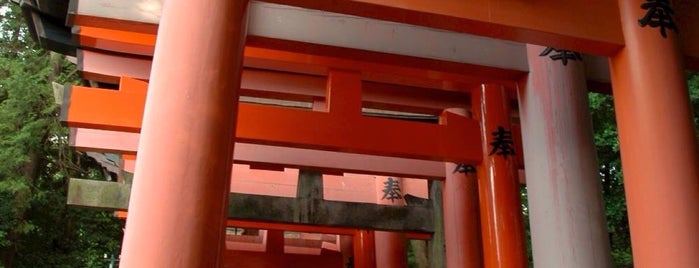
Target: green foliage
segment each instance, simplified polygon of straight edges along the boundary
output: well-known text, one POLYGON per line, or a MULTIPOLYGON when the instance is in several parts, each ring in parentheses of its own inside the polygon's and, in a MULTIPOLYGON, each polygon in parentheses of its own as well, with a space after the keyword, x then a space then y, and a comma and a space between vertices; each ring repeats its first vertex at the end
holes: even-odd
POLYGON ((614 264, 618 267, 623 267, 632 265, 632 260, 630 239, 623 181, 620 153, 613 102, 613 97, 609 95, 590 93, 589 96, 591 115, 594 127, 594 138, 597 151, 600 168, 600 174, 607 218, 607 222, 612 251, 611 253, 614 264))
POLYGON ((695 72, 691 72, 693 73, 688 73, 688 81, 690 100, 694 118, 695 128, 697 135, 697 140, 699 140, 699 73, 695 72))
POLYGON ((5 1, 0 10, 5 10, 0 22, 0 227, 0 267, 89 267, 104 266, 103 254, 118 254, 123 224, 109 213, 66 207, 67 181, 69 177, 94 177, 98 166, 95 162, 69 148, 66 128, 60 126, 58 121, 59 107, 54 104, 51 82, 63 83, 76 81, 75 68, 60 55, 51 57, 48 52, 33 48, 33 44, 20 20, 18 7, 5 1))

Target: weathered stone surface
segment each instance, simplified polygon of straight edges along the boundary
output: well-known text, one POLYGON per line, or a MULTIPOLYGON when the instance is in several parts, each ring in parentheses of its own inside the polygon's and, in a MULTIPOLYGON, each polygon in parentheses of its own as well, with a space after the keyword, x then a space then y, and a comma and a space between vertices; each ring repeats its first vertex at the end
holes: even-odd
MULTIPOLYGON (((290 198, 236 193, 231 193, 229 197, 228 216, 231 219, 298 224, 395 231, 424 232, 432 233, 434 229, 432 205, 389 206, 373 204, 322 200, 322 191, 311 191, 319 186, 311 173, 309 180, 311 186, 307 189, 300 189, 298 193, 306 193, 305 197, 290 198)), ((78 179, 71 179, 69 187, 68 204, 77 206, 101 209, 108 209, 127 210, 131 185, 113 182, 78 179)))

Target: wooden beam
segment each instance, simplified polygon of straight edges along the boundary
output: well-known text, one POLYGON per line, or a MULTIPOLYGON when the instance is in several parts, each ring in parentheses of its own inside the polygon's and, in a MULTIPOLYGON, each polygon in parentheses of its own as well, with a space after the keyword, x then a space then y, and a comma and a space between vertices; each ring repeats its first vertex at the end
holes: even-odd
MULTIPOLYGON (((466 59, 435 56, 431 58, 420 57, 406 53, 400 54, 402 48, 400 42, 389 42, 381 47, 391 47, 396 46, 395 50, 377 51, 363 49, 362 43, 355 46, 337 43, 325 44, 319 44, 304 41, 280 39, 267 36, 257 36, 249 33, 246 46, 250 48, 260 48, 318 56, 375 63, 389 63, 397 67, 409 67, 426 69, 436 74, 442 73, 463 76, 461 80, 445 77, 452 83, 469 81, 465 77, 475 78, 485 81, 492 80, 500 83, 514 79, 513 76, 519 76, 528 69, 526 64, 503 65, 497 61, 510 62, 526 61, 526 57, 517 55, 525 55, 523 44, 503 45, 501 40, 492 40, 485 44, 454 44, 458 51, 471 49, 484 46, 493 47, 494 51, 490 52, 480 50, 470 54, 480 55, 478 59, 466 59), (504 49, 511 46, 519 47, 516 49, 504 49), (493 56, 495 55, 510 55, 504 59, 500 59, 506 56, 493 56)), ((118 52, 123 56, 130 55, 151 57, 156 36, 146 34, 102 28, 76 26, 73 30, 75 39, 80 47, 85 48, 118 52)), ((609 83, 608 64, 606 58, 592 55, 584 55, 587 68, 588 80, 609 83)), ((267 63, 249 58, 248 62, 249 67, 275 69, 288 72, 308 72, 313 73, 318 71, 307 66, 302 69, 290 69, 288 65, 267 63)), ((457 42, 448 35, 443 37, 449 42, 457 42)), ((365 78, 381 76, 367 72, 365 78)), ((441 75, 432 75, 430 79, 443 79, 441 75)), ((400 68, 395 68, 387 72, 400 71, 400 68)), ((439 36, 430 35, 431 38, 437 40, 439 36)), ((416 79, 417 75, 412 75, 411 79, 416 79)), ((115 72, 114 79, 120 74, 115 72)), ((456 88, 459 84, 449 86, 456 88)))
MULTIPOLYGON (((439 89, 382 83, 369 81, 362 81, 363 92, 362 99, 364 108, 376 108, 409 112, 436 114, 447 108, 464 107, 471 102, 466 92, 448 91, 439 89)), ((298 74, 249 68, 243 70, 240 95, 245 96, 309 102, 325 99, 326 73, 319 75, 298 74)), ((114 84, 118 84, 122 75, 142 80, 148 80, 150 75, 150 60, 136 57, 131 57, 87 50, 80 50, 80 55, 78 68, 85 79, 114 84)))
POLYGON ((393 206, 385 206, 373 204, 331 201, 311 201, 318 203, 314 210, 305 210, 309 214, 300 214, 299 219, 295 218, 295 212, 301 211, 301 202, 312 202, 301 198, 287 198, 238 194, 230 195, 229 212, 230 218, 248 220, 316 225, 391 231, 410 232, 432 232, 432 218, 431 209, 427 207, 407 206, 403 207, 393 206))
POLYGON ((78 179, 70 179, 69 184, 67 198, 67 204, 77 206, 91 208, 96 208, 112 210, 127 210, 130 195, 131 185, 122 183, 102 181, 78 179))
MULTIPOLYGON (((244 143, 235 143, 234 158, 235 163, 246 164, 256 166, 262 165, 319 170, 328 174, 334 174, 344 172, 413 178, 436 179, 443 179, 445 175, 443 162, 437 161, 357 154, 340 152, 285 147, 244 143)), ((69 144, 81 151, 93 151, 126 154, 136 154, 140 134, 136 133, 109 131, 96 129, 78 128, 71 128, 69 144)))
MULTIPOLYGON (((605 0, 595 0, 585 1, 567 0, 559 1, 549 0, 537 3, 484 0, 469 1, 449 0, 441 1, 439 5, 420 0, 348 0, 330 1, 298 0, 265 0, 267 2, 369 18, 410 24, 451 31, 478 35, 526 43, 548 45, 604 55, 610 55, 623 45, 618 6, 605 0)), ((117 5, 106 0, 86 1, 73 0, 74 4, 68 20, 69 25, 83 25, 116 26, 135 31, 154 33, 160 16, 161 1, 123 0, 117 5), (127 21, 127 25, 119 25, 113 21, 127 21), (107 1, 111 8, 104 8, 107 1)))
MULTIPOLYGON (((244 52, 244 67, 320 76, 326 75, 329 69, 361 70, 364 80, 380 83, 397 84, 408 86, 449 90, 462 90, 484 82, 500 83, 515 89, 517 79, 527 72, 518 70, 513 70, 440 60, 421 58, 361 50, 270 39, 250 36, 244 52)), ((144 57, 104 53, 86 49, 78 49, 79 59, 90 57, 80 61, 79 68, 84 78, 108 83, 117 84, 119 76, 127 76, 147 80, 150 74, 150 57, 144 57), (115 62, 114 66, 108 65, 115 62)), ((123 46, 139 46, 138 42, 123 46)), ((97 40, 95 44, 102 44, 101 40, 97 40)), ((113 43, 110 39, 105 43, 113 43)))
MULTIPOLYGON (((404 2, 397 0, 386 1, 370 0, 352 0, 336 1, 332 4, 303 0, 272 0, 267 2, 311 8, 308 12, 318 12, 313 9, 335 12, 330 14, 340 15, 345 14, 421 26, 520 42, 552 46, 607 56, 613 55, 624 43, 620 30, 618 4, 600 0, 584 2, 571 0, 530 3, 504 3, 485 0, 465 3, 455 0, 451 0, 436 6, 427 6, 419 0, 404 2), (602 31, 589 31, 592 24, 595 29, 605 29, 602 31)), ((67 16, 67 25, 71 26, 75 25, 150 34, 156 34, 162 2, 158 0, 124 0, 114 4, 107 0, 81 1, 72 0, 67 16)), ((699 12, 699 4, 690 0, 673 0, 676 22, 683 34, 680 43, 688 67, 695 70, 699 68, 699 27, 694 27, 698 18, 693 15, 699 12)), ((52 42, 41 42, 47 48, 61 48, 49 44, 60 44, 52 42)), ((61 14, 50 8, 51 16, 55 17, 61 14)), ((258 3, 253 5, 272 5, 258 3)), ((31 27, 35 23, 28 21, 31 27)))
POLYGON ((227 250, 222 259, 222 267, 226 268, 231 267, 344 267, 342 260, 342 256, 339 252, 323 250, 318 249, 318 255, 301 254, 281 253, 257 252, 249 251, 227 250))
MULTIPOLYGON (((240 103, 236 139, 240 142, 311 149, 330 150, 344 152, 465 163, 478 163, 482 159, 477 121, 450 113, 442 114, 445 124, 441 125, 366 117, 359 114, 348 114, 341 112, 322 112, 240 103)), ((123 78, 119 91, 74 86, 64 94, 65 101, 62 107, 62 121, 72 127, 81 127, 120 131, 138 132, 140 128, 147 83, 133 79, 123 78)), ((344 102, 335 102, 340 106, 344 102)))
MULTIPOLYGON (((275 230, 280 230, 311 233, 334 234, 346 236, 352 236, 356 233, 356 229, 325 226, 316 226, 297 224, 266 222, 259 222, 229 219, 227 222, 228 227, 275 230)), ((406 239, 424 240, 428 240, 432 239, 432 233, 416 232, 406 232, 406 239)), ((124 211, 117 211, 117 216, 124 219, 127 218, 128 213, 124 211)))
MULTIPOLYGON (((331 201, 321 200, 310 198, 291 198, 233 193, 229 195, 228 219, 250 221, 337 227, 407 232, 428 233, 433 232, 432 217, 432 208, 428 206, 384 206, 375 204, 331 201), (315 210, 305 210, 301 208, 302 203, 312 202, 316 204, 315 210)), ((113 182, 76 179, 71 179, 69 184, 68 205, 105 209, 127 210, 130 193, 130 185, 113 182)))
POLYGON ((71 39, 70 29, 59 23, 53 18, 48 18, 48 15, 40 12, 28 6, 21 8, 31 36, 43 47, 65 55, 75 56, 75 45, 71 39))

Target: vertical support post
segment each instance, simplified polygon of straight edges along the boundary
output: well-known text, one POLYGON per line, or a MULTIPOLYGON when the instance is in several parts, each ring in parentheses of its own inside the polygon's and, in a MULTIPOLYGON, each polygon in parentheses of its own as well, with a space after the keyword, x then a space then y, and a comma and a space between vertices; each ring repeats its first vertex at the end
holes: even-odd
MULTIPOLYGON (((327 80, 326 89, 325 109, 329 112, 336 115, 357 117, 362 115, 362 80, 361 73, 357 71, 333 70, 335 69, 329 71, 327 80)), ((321 110, 322 106, 314 104, 314 111, 316 107, 321 110)))
POLYGON ((408 267, 407 259, 406 238, 403 233, 379 231, 374 231, 375 245, 376 250, 375 253, 377 267, 396 268, 408 267))
POLYGON ((323 200, 323 180, 322 173, 317 171, 312 170, 300 169, 299 171, 296 196, 298 200, 299 209, 294 211, 294 218, 300 222, 310 222, 314 219, 310 218, 313 213, 318 210, 319 201, 323 200))
POLYGON ((503 268, 527 267, 524 240, 524 235, 519 187, 516 170, 514 165, 515 157, 509 150, 514 147, 510 130, 509 103, 504 87, 498 85, 486 84, 472 91, 473 111, 474 117, 480 120, 483 144, 484 160, 477 168, 484 261, 484 267, 503 268))
MULTIPOLYGON (((636 267, 699 267, 699 237, 696 226, 699 221, 699 161, 686 81, 677 42, 677 32, 665 27, 666 37, 662 36, 660 27, 641 26, 638 21, 651 11, 642 9, 641 5, 647 2, 640 0, 619 0, 621 22, 626 46, 610 59, 611 72, 628 210, 634 261, 636 267)), ((660 13, 672 16, 668 11, 660 13)))
POLYGON ((165 1, 163 5, 146 103, 137 161, 122 252, 121 267, 217 267, 221 265, 221 252, 224 248, 226 208, 229 189, 237 110, 238 91, 242 67, 242 51, 244 47, 247 1, 214 0, 205 4, 191 1, 165 1))
POLYGON ((284 236, 284 231, 280 230, 266 230, 266 252, 270 254, 283 254, 284 252, 285 241, 284 236))
MULTIPOLYGON (((396 268, 408 267, 407 258, 406 239, 405 234, 397 232, 374 231, 376 252, 375 250, 377 267, 396 268)), ((403 179, 401 178, 377 176, 376 184, 377 198, 377 204, 399 206, 405 206, 406 204, 403 194, 403 179), (397 193, 401 199, 393 199, 398 196, 391 195, 391 190, 396 190, 393 185, 397 185, 397 193)))
MULTIPOLYGON (((483 267, 483 256, 481 234, 478 189, 478 181, 475 170, 470 170, 465 166, 454 163, 445 163, 446 173, 443 192, 444 224, 444 231, 446 255, 446 268, 460 268, 483 267)), ((458 108, 446 110, 466 117, 466 109, 458 108)))
POLYGON ((444 220, 443 203, 443 182, 435 180, 430 180, 428 183, 430 204, 431 202, 433 209, 434 226, 435 230, 433 234, 432 239, 428 244, 430 251, 429 259, 431 268, 442 268, 446 267, 445 246, 444 220))
POLYGON ((570 61, 565 65, 560 61, 554 61, 547 57, 538 56, 547 48, 541 46, 527 45, 527 53, 530 71, 527 79, 520 84, 519 93, 519 107, 525 160, 530 221, 534 261, 535 267, 611 267, 610 249, 599 176, 599 170, 594 144, 583 63, 579 61, 570 61))
POLYGON ((353 238, 353 247, 354 255, 353 262, 355 268, 376 268, 375 244, 374 231, 368 230, 357 230, 353 238))

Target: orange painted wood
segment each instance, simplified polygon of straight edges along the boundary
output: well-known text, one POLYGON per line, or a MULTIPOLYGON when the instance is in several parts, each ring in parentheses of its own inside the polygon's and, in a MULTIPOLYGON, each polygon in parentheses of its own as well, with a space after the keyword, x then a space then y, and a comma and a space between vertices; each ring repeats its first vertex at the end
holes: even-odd
MULTIPOLYGON (((481 222, 479 208, 479 197, 478 178, 475 172, 464 173, 457 170, 457 164, 448 162, 444 163, 445 175, 444 185, 442 191, 442 197, 445 256, 446 268, 478 268, 483 267, 483 245, 481 237, 481 222)), ((466 115, 468 113, 463 109, 450 109, 448 110, 458 114, 466 115)))
POLYGON ((436 160, 450 160, 458 162, 473 163, 479 162, 482 157, 475 144, 481 140, 477 135, 477 125, 474 121, 448 113, 444 115, 448 123, 442 126, 432 124, 401 121, 379 118, 370 118, 359 115, 340 117, 325 113, 286 109, 282 108, 240 104, 239 130, 237 134, 239 141, 243 142, 339 151, 344 152, 436 160), (325 126, 322 129, 311 126, 325 126), (244 116, 248 114, 256 116, 244 116))
MULTIPOLYGON (((445 124, 441 125, 366 117, 359 114, 328 113, 242 103, 240 102, 236 136, 240 142, 336 151, 435 160, 446 160, 463 163, 478 163, 483 157, 479 149, 480 140, 477 121, 449 113, 443 114, 445 124)), ((83 127, 136 132, 140 128, 141 115, 137 115, 145 101, 145 82, 125 78, 121 85, 128 86, 129 90, 110 91, 74 86, 70 94, 70 105, 63 119, 70 127, 83 127), (131 107, 127 113, 116 113, 114 109, 119 109, 131 107), (101 104, 111 108, 101 113, 101 104), (115 95, 121 96, 113 99, 115 95), (124 96, 118 95, 124 92, 124 96)))
POLYGON ((284 253, 284 248, 285 242, 284 235, 284 231, 280 230, 268 230, 266 235, 266 239, 264 242, 266 246, 266 252, 271 253, 284 253))
POLYGON ((237 112, 236 105, 230 105, 230 101, 238 98, 242 68, 248 1, 215 0, 204 4, 186 1, 166 1, 163 7, 148 93, 148 102, 138 108, 122 106, 126 109, 143 109, 143 132, 140 140, 138 158, 129 203, 129 215, 124 234, 120 267, 217 267, 222 264, 229 189, 237 112))
POLYGON ((478 179, 475 173, 466 174, 454 172, 457 165, 452 163, 445 163, 446 175, 443 191, 443 215, 446 264, 446 268, 476 268, 483 267, 483 245, 481 237, 481 222, 479 208, 479 198, 478 179))
POLYGON ((143 80, 149 79, 150 75, 152 59, 133 57, 126 57, 122 55, 104 53, 88 50, 77 49, 78 61, 78 70, 83 79, 113 84, 118 84, 120 80, 120 76, 125 76, 143 80))
MULTIPOLYGON (((324 226, 318 226, 300 225, 277 223, 258 222, 237 220, 229 220, 225 223, 229 227, 247 228, 256 229, 281 230, 299 232, 315 233, 330 234, 334 234, 346 236, 354 236, 357 230, 353 229, 324 226)), ((432 239, 432 234, 426 233, 421 233, 409 232, 405 234, 407 239, 422 240, 428 240, 432 239)), ((125 219, 129 216, 127 211, 115 211, 115 218, 125 219)))
MULTIPOLYGON (((64 102, 61 116, 63 120, 79 119, 83 123, 77 124, 81 127, 130 132, 139 132, 141 127, 145 101, 145 94, 147 85, 140 81, 133 79, 122 79, 120 90, 113 90, 76 86, 70 87, 68 92, 64 95, 68 101, 64 102), (103 121, 106 117, 112 118, 108 124, 102 124, 97 122, 103 121), (128 104, 138 100, 139 105, 133 106, 128 104), (99 101, 100 99, 108 100, 110 101, 99 101), (102 111, 97 113, 94 111, 102 111)), ((70 122, 68 126, 73 126, 70 122)))
MULTIPOLYGON (((256 166, 264 165, 268 168, 303 168, 321 171, 325 174, 358 173, 428 179, 441 179, 445 176, 442 166, 442 162, 436 161, 356 154, 284 147, 242 143, 236 143, 233 157, 236 163, 246 164, 256 166)), ((121 154, 136 154, 140 134, 136 133, 121 132, 82 128, 72 128, 70 136, 70 145, 80 151, 97 152, 107 152, 121 154)), ((128 165, 122 166, 124 170, 133 173, 134 158, 128 165)))
POLYGON ((262 242, 262 236, 256 236, 251 238, 245 237, 247 239, 241 239, 231 240, 232 237, 242 237, 238 236, 227 235, 225 243, 226 250, 239 250, 248 251, 265 252, 265 246, 262 242))
MULTIPOLYGON (((268 1, 361 16, 474 34, 527 43, 571 49, 601 55, 611 55, 624 45, 617 4, 602 0, 588 1, 557 1, 549 0, 542 2, 515 2, 496 0, 463 1, 451 0, 435 6, 419 0, 406 1, 352 0, 336 1, 331 4, 309 0, 274 0, 268 1)), ((673 2, 676 14, 676 22, 683 34, 680 44, 688 67, 695 70, 699 69, 699 27, 696 27, 698 18, 695 14, 699 13, 699 3, 691 0, 678 0, 673 2)), ((153 24, 71 13, 68 18, 68 24, 83 27, 101 28, 152 35, 157 32, 157 25, 153 24)), ((139 54, 141 52, 126 52, 139 54)), ((84 44, 95 44, 88 42, 84 44)))
MULTIPOLYGON (((469 101, 465 92, 448 91, 436 89, 362 81, 364 92, 362 98, 364 107, 422 113, 437 114, 447 107, 458 107, 469 101)), ((246 96, 308 102, 325 99, 326 80, 324 76, 296 74, 247 68, 243 72, 240 95, 246 96)), ((107 83, 118 84, 121 76, 127 76, 145 81, 150 77, 151 60, 130 56, 111 54, 87 50, 79 50, 79 65, 83 78, 107 83)))
POLYGON ((377 267, 375 252, 375 238, 374 231, 368 230, 356 230, 353 239, 353 246, 354 268, 373 268, 377 267))
POLYGON ((73 35, 81 47, 88 47, 108 51, 146 56, 152 56, 154 51, 156 36, 155 34, 148 34, 130 31, 105 28, 101 28, 86 26, 76 26, 72 28, 73 35))
POLYGON ((401 233, 381 231, 374 231, 376 267, 395 268, 403 268, 408 267, 407 246, 407 242, 405 234, 401 233))
POLYGON ((337 54, 358 53, 360 60, 348 59, 330 56, 318 55, 258 47, 246 46, 244 66, 249 67, 307 74, 324 75, 331 69, 361 70, 364 80, 384 83, 450 90, 462 90, 466 87, 480 83, 485 80, 504 84, 514 88, 516 78, 525 72, 499 69, 503 72, 491 72, 496 76, 489 76, 484 74, 480 76, 471 75, 463 70, 468 69, 466 64, 447 64, 449 62, 429 63, 433 60, 417 60, 407 57, 381 53, 368 53, 347 49, 337 48, 337 54), (448 68, 425 69, 426 66, 441 66, 459 66, 463 69, 448 68))
POLYGON ((253 169, 247 165, 234 164, 232 169, 230 191, 232 193, 236 193, 288 197, 292 198, 296 197, 298 178, 298 169, 283 169, 283 171, 276 171, 253 169))
POLYGON ((574 0, 516 1, 488 0, 443 0, 437 5, 430 1, 418 0, 343 0, 330 2, 309 0, 270 0, 269 2, 309 8, 418 25, 527 43, 555 46, 595 54, 610 55, 624 44, 619 21, 618 5, 605 0, 578 1, 574 0))
POLYGON ((66 23, 69 25, 77 25, 84 26, 105 28, 118 29, 125 31, 131 31, 141 33, 149 34, 153 34, 157 33, 158 25, 144 23, 132 21, 107 18, 84 15, 76 14, 67 18, 68 22, 66 23))
POLYGON ((509 101, 504 88, 499 85, 485 85, 473 91, 473 107, 474 117, 481 121, 482 133, 484 160, 477 168, 484 261, 484 267, 512 268, 527 267, 527 260, 525 251, 524 230, 521 208, 519 186, 515 164, 516 158, 511 155, 507 158, 501 155, 491 154, 492 148, 491 144, 495 139, 492 133, 502 127, 506 130, 510 130, 509 109, 509 101))
POLYGON ((624 182, 635 267, 699 267, 699 236, 696 231, 699 220, 699 157, 691 109, 688 99, 688 91, 681 56, 678 50, 677 41, 686 37, 685 33, 681 27, 678 34, 671 30, 667 30, 667 38, 662 37, 658 28, 639 27, 637 19, 646 13, 637 6, 646 1, 636 0, 620 0, 622 24, 627 46, 610 58, 616 116, 617 120, 622 164, 624 168, 624 182))
MULTIPOLYGON (((346 48, 259 37, 249 37, 245 53, 244 66, 253 68, 325 76, 330 69, 362 70, 363 80, 383 83, 451 90, 461 90, 483 82, 494 82, 504 84, 514 88, 515 82, 524 72, 520 71, 462 63, 398 55, 346 48)), ((127 53, 148 56, 151 50, 145 48, 154 37, 136 33, 120 32, 113 33, 110 29, 83 27, 86 34, 78 33, 76 37, 83 47, 127 53)), ((105 65, 96 66, 92 64, 107 64, 119 61, 126 61, 142 65, 141 61, 148 62, 148 58, 143 58, 124 55, 95 55, 96 52, 90 52, 87 56, 99 56, 106 59, 95 59, 95 62, 86 62, 79 67, 90 78, 112 83, 125 71, 129 72, 128 76, 145 79, 149 76, 149 68, 140 68, 136 69, 105 65)))
POLYGON ((318 71, 317 65, 325 65, 329 68, 362 70, 363 79, 373 81, 395 84, 403 84, 416 86, 449 90, 462 90, 484 81, 498 82, 514 88, 514 84, 510 83, 514 78, 523 75, 523 71, 476 65, 472 64, 377 52, 333 46, 255 36, 251 36, 247 42, 246 57, 246 66, 268 69, 277 69, 291 72, 304 72, 313 73, 318 71), (268 57, 263 51, 275 51, 282 52, 272 57, 268 57), (289 67, 300 68, 295 71, 289 67), (282 62, 273 62, 277 58, 282 62))
POLYGON ((227 268, 251 267, 258 268, 305 268, 312 267, 335 268, 343 268, 345 267, 342 261, 342 253, 331 251, 321 251, 321 255, 308 255, 296 254, 274 253, 255 252, 245 251, 225 251, 224 259, 222 267, 227 268))
MULTIPOLYGON (((555 1, 551 0, 532 2, 492 0, 463 1, 455 0, 442 1, 437 5, 421 0, 346 0, 329 2, 309 0, 270 0, 269 2, 322 10, 365 17, 405 23, 453 31, 473 34, 526 43, 549 45, 597 54, 608 55, 623 45, 623 39, 620 28, 618 6, 605 0, 578 1, 572 0, 555 1)), ((133 31, 155 33, 155 27, 151 24, 123 21, 121 25, 114 19, 87 16, 83 14, 75 14, 69 18, 69 25, 116 27, 133 31)))
POLYGON ((229 219, 227 222, 227 227, 251 228, 255 229, 278 230, 315 233, 331 234, 350 235, 355 235, 356 229, 322 226, 299 225, 297 224, 272 223, 264 222, 255 222, 251 221, 233 220, 229 219))

